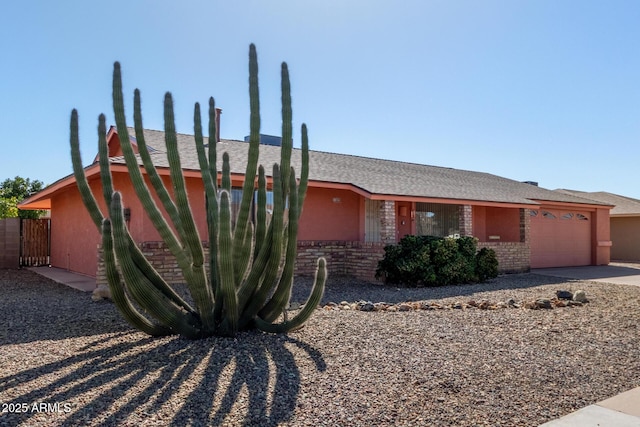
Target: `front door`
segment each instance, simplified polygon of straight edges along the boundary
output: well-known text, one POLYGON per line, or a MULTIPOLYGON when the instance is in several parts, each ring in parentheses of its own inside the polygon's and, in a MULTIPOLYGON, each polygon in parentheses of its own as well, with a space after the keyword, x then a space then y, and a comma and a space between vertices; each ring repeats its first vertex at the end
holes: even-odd
POLYGON ((403 237, 407 235, 412 234, 411 219, 411 214, 412 202, 396 202, 396 221, 397 239, 399 240, 403 237))

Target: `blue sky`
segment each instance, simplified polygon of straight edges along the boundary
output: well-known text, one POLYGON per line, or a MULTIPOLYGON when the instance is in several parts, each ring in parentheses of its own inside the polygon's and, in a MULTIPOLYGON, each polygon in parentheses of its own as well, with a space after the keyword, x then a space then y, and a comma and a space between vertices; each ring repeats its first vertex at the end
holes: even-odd
POLYGON ((258 47, 263 133, 280 135, 279 63, 287 61, 292 79, 295 145, 299 146, 300 123, 309 125, 311 149, 487 172, 517 180, 537 180, 542 187, 614 192, 640 199, 640 5, 639 1, 507 0, 496 1, 410 0, 395 2, 372 0, 164 1, 39 1, 5 3, 0 20, 0 38, 3 52, 0 105, 3 150, 0 159, 0 180, 18 175, 50 183, 71 173, 68 139, 70 110, 77 107, 80 117, 81 146, 86 164, 97 152, 97 116, 104 112, 112 125, 111 76, 114 61, 121 61, 129 118, 134 88, 142 91, 144 124, 147 128, 162 129, 162 99, 167 90, 174 94, 178 132, 193 133, 193 103, 205 104, 211 95, 223 110, 221 137, 241 140, 248 132, 248 46, 252 41, 258 47))

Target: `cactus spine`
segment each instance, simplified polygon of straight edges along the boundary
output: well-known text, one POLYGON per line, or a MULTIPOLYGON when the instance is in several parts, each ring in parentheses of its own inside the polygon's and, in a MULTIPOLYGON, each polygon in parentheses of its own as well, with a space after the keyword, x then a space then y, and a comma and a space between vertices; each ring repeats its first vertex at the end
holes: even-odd
POLYGON ((117 130, 132 185, 149 218, 178 263, 194 302, 194 307, 181 298, 150 264, 133 240, 124 222, 122 196, 113 189, 107 147, 104 115, 99 118, 99 160, 103 199, 107 207, 106 217, 100 209, 85 177, 79 150, 77 111, 72 112, 70 134, 71 154, 74 173, 83 202, 101 234, 107 278, 114 302, 125 318, 131 325, 151 335, 179 334, 194 339, 217 335, 233 336, 240 330, 255 328, 268 332, 286 332, 302 326, 310 316, 322 297, 326 278, 326 261, 319 258, 314 286, 305 307, 293 318, 274 324, 289 304, 293 280, 298 224, 307 187, 309 162, 307 128, 302 125, 302 166, 299 183, 291 166, 292 138, 292 114, 288 66, 282 63, 282 143, 280 164, 274 164, 272 170, 274 205, 271 221, 267 221, 266 210, 267 181, 264 167, 258 165, 260 122, 256 46, 251 45, 249 55, 250 127, 249 153, 239 213, 233 226, 230 203, 231 180, 228 155, 224 152, 220 188, 218 182, 216 142, 215 101, 209 99, 209 147, 205 149, 200 107, 197 103, 194 109, 194 138, 205 191, 205 202, 209 247, 209 272, 205 270, 204 251, 191 210, 180 160, 171 94, 165 96, 165 141, 173 192, 172 198, 154 166, 145 141, 142 122, 140 94, 137 88, 134 94, 134 126, 139 155, 150 183, 168 218, 164 217, 144 179, 129 139, 123 101, 120 63, 114 63, 113 102, 117 130), (256 172, 258 179, 255 225, 250 215, 254 198, 256 172))

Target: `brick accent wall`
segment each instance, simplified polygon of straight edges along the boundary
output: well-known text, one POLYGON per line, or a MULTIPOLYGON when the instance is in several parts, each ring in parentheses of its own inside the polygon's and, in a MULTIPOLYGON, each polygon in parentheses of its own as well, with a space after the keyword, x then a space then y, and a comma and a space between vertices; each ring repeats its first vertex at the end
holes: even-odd
POLYGON ((495 250, 499 263, 499 269, 501 273, 521 273, 530 271, 530 232, 531 222, 528 209, 519 209, 520 221, 520 242, 478 242, 478 249, 485 247, 495 250))
MULTIPOLYGON (((379 260, 384 257, 384 245, 395 242, 395 201, 382 201, 380 209, 382 242, 334 241, 299 241, 295 275, 314 275, 318 257, 326 257, 329 274, 345 275, 368 281, 375 281, 375 272, 379 260)), ((485 247, 495 250, 499 263, 500 273, 517 273, 530 271, 530 217, 527 209, 520 209, 520 242, 478 242, 478 249, 485 247)), ((180 283, 184 282, 176 261, 162 242, 142 242, 139 247, 157 271, 171 283, 180 283)), ((460 216, 461 220, 461 232, 471 236, 472 224, 472 211, 470 205, 461 206, 460 216)), ((97 285, 106 284, 101 246, 98 246, 98 257, 97 285)), ((204 241, 205 253, 205 260, 208 260, 208 244, 204 241)))
POLYGON ((530 212, 529 214, 529 209, 519 209, 520 219, 520 242, 530 244, 531 217, 530 212))
POLYGON ((20 218, 8 218, 0 220, 0 269, 18 269, 20 266, 20 218))
POLYGON ((313 275, 316 269, 316 265, 318 257, 326 257, 329 274, 336 274, 349 276, 368 281, 375 281, 375 272, 378 262, 384 255, 384 243, 376 242, 336 241, 331 242, 323 241, 299 241, 298 246, 298 255, 296 263, 296 275, 313 275))
POLYGON ((472 209, 472 205, 459 205, 459 216, 458 216, 460 235, 463 236, 472 236, 473 234, 472 209))
POLYGON ((385 200, 380 202, 380 234, 381 242, 385 244, 391 244, 396 243, 396 228, 395 201, 391 200, 385 200))
POLYGON ((500 273, 521 273, 530 271, 530 247, 528 243, 518 242, 478 242, 478 249, 485 247, 495 250, 498 260, 500 273))
MULTIPOLYGON (((374 242, 327 241, 298 241, 298 256, 296 262, 295 274, 302 276, 315 274, 318 257, 325 257, 329 274, 352 276, 359 279, 369 281, 375 281, 375 272, 378 262, 384 255, 384 243, 374 242)), ((144 255, 165 280, 171 283, 183 283, 184 279, 175 259, 163 242, 144 242, 139 245, 144 255)), ((107 284, 101 247, 98 246, 98 265, 96 281, 97 285, 107 284)), ((205 260, 208 260, 208 246, 205 242, 205 260)), ((208 269, 208 261, 204 264, 208 269)))

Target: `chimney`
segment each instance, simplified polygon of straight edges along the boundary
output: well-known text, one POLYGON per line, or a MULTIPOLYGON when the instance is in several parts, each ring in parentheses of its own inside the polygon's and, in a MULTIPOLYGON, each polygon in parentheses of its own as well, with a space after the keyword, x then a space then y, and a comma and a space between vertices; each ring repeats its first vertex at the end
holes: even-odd
POLYGON ((538 182, 532 181, 523 181, 523 183, 535 186, 537 187, 538 186, 538 182))
POLYGON ((220 142, 220 119, 222 111, 222 109, 217 107, 215 109, 215 122, 216 128, 215 143, 220 142))

